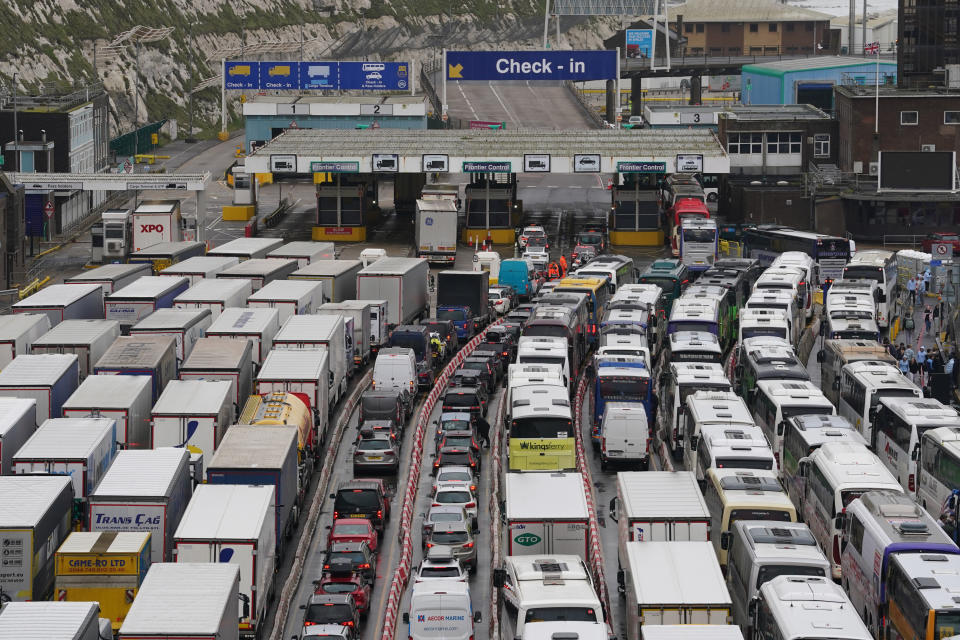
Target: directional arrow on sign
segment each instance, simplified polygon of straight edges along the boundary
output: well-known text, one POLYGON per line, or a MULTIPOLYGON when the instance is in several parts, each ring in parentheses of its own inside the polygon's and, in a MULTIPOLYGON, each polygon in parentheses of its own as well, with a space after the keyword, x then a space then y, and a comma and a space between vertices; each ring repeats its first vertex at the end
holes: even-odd
POLYGON ((461 73, 463 69, 463 64, 458 64, 456 65, 449 65, 449 78, 453 79, 454 78, 462 78, 461 73))

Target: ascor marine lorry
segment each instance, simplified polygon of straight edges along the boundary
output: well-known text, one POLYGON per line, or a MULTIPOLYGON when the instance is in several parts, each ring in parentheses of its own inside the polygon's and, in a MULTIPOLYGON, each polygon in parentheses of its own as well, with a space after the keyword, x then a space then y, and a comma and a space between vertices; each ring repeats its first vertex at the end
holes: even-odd
POLYGON ((390 326, 413 323, 415 319, 424 318, 428 304, 428 280, 429 266, 425 259, 388 257, 379 260, 360 271, 357 276, 357 299, 387 300, 387 321, 390 326))
POLYGON ((489 271, 441 271, 437 278, 437 307, 434 315, 437 319, 454 321, 458 336, 461 343, 472 336, 489 322, 488 292, 489 288, 489 271))
POLYGON ((416 203, 417 212, 416 217, 416 237, 417 257, 426 258, 430 263, 447 264, 453 264, 456 256, 458 214, 455 202, 441 199, 431 200, 418 199, 416 203))

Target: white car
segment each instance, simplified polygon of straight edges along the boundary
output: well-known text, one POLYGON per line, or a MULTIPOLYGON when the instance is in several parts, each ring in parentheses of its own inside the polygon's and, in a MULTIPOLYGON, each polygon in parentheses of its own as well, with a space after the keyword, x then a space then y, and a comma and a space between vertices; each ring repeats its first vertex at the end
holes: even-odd
POLYGON ((310 625, 303 627, 300 637, 303 640, 310 638, 315 638, 325 640, 351 640, 351 627, 338 624, 321 624, 319 625, 310 625))
POLYGON ((454 555, 453 550, 449 545, 442 545, 438 544, 429 548, 415 576, 415 582, 422 582, 427 580, 466 582, 469 576, 468 572, 454 555))
POLYGON ((432 506, 461 506, 466 511, 472 522, 476 522, 478 515, 478 509, 476 497, 470 483, 460 482, 437 482, 432 502, 432 506))
POLYGON ((546 233, 543 227, 538 225, 531 225, 524 227, 517 241, 522 249, 527 246, 529 238, 535 236, 546 236, 546 233))
POLYGON ((488 298, 498 315, 505 315, 510 309, 510 301, 509 296, 505 295, 503 291, 498 289, 490 289, 488 292, 488 298))
POLYGON ((435 493, 439 484, 444 483, 458 482, 463 483, 469 483, 472 490, 476 490, 475 480, 473 471, 470 467, 461 465, 452 465, 448 466, 443 466, 438 469, 432 490, 435 493))

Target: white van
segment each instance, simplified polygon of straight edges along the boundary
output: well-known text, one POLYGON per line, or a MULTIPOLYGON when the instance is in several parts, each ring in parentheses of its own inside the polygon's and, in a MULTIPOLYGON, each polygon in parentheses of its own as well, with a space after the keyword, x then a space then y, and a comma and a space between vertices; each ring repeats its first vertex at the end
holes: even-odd
POLYGON ((604 408, 601 431, 602 435, 600 446, 601 464, 604 469, 612 462, 639 466, 643 470, 648 469, 649 457, 650 431, 645 408, 641 403, 615 402, 607 402, 604 408))
POLYGON ((409 613, 403 613, 403 622, 408 624, 408 639, 413 640, 468 640, 474 637, 474 622, 481 622, 481 612, 473 612, 469 585, 464 582, 445 582, 441 585, 428 581, 414 584, 411 592, 409 613))
POLYGON ((408 348, 393 347, 381 349, 377 356, 374 366, 372 380, 372 388, 379 391, 388 390, 398 391, 404 403, 407 417, 412 414, 418 387, 418 380, 416 366, 416 357, 414 351, 408 348))

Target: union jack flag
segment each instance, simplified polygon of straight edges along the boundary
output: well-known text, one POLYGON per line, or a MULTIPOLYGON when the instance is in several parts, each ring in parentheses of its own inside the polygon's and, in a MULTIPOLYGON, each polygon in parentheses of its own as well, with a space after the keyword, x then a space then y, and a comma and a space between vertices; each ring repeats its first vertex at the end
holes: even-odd
POLYGON ((879 42, 872 42, 874 43, 869 43, 864 46, 864 50, 865 54, 879 54, 880 46, 879 42))

